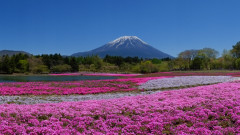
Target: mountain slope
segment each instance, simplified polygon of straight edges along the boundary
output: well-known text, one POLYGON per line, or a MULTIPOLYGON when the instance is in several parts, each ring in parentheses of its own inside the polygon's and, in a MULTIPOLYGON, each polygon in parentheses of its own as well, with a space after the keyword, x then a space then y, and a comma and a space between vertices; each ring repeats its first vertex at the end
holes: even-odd
POLYGON ((30 55, 30 53, 22 51, 18 51, 8 50, 1 50, 0 52, 0 56, 6 55, 10 56, 21 53, 24 54, 30 55))
POLYGON ((126 57, 128 56, 133 57, 137 56, 143 58, 173 58, 173 57, 167 54, 156 49, 135 36, 123 36, 98 48, 94 49, 90 51, 85 52, 81 52, 73 54, 72 56, 83 56, 98 55, 101 57, 105 57, 107 54, 113 56, 119 56, 126 57))

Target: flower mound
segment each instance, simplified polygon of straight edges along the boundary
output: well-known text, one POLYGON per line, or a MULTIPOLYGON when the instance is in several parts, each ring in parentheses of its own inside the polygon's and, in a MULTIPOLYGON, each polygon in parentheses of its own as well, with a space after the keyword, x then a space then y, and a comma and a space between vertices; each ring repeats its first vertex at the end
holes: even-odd
POLYGON ((163 72, 153 73, 141 75, 138 77, 150 77, 165 76, 231 76, 238 77, 240 76, 240 72, 214 72, 211 71, 207 72, 163 72))
POLYGON ((109 92, 128 91, 132 91, 137 89, 132 86, 136 84, 134 84, 129 81, 116 82, 111 80, 106 81, 96 80, 94 81, 87 81, 67 82, 33 82, 5 83, 0 83, 0 95, 59 95, 78 94, 82 94, 80 95, 88 94, 92 94, 109 92))
POLYGON ((149 80, 149 81, 145 83, 138 87, 141 89, 153 89, 170 88, 179 87, 190 86, 201 85, 212 84, 221 82, 225 82, 232 81, 237 79, 239 78, 236 78, 228 76, 183 76, 179 77, 169 78, 159 79, 149 80))
POLYGON ((109 73, 60 73, 56 74, 52 73, 54 74, 50 74, 48 75, 57 76, 77 76, 81 75, 90 76, 112 76, 125 77, 129 77, 138 76, 142 74, 123 74, 109 73))
POLYGON ((220 135, 227 134, 236 134, 240 132, 240 81, 236 82, 230 82, 206 86, 202 86, 172 91, 167 91, 151 95, 144 96, 128 97, 117 99, 93 101, 75 102, 69 102, 54 104, 20 105, 10 104, 0 105, 0 133, 5 134, 201 134, 199 135, 214 134, 220 135))
POLYGON ((138 76, 142 74, 122 74, 108 73, 92 73, 90 74, 85 74, 83 75, 90 76, 114 76, 125 77, 129 77, 138 76))
POLYGON ((4 83, 0 83, 0 95, 60 95, 79 94, 83 95, 88 94, 93 94, 110 92, 114 92, 133 91, 138 90, 136 86, 146 82, 149 80, 155 79, 166 78, 164 77, 147 77, 145 78, 130 78, 124 79, 102 80, 93 80, 69 82, 22 82, 4 83))

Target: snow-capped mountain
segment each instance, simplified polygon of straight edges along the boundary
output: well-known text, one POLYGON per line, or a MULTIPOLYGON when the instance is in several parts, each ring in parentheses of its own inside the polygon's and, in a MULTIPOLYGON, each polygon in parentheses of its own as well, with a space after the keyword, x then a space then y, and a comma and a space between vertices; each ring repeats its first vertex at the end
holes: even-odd
POLYGON ((118 38, 113 41, 108 43, 107 45, 106 43, 106 46, 111 47, 116 47, 114 48, 123 47, 127 48, 131 47, 135 47, 145 45, 149 45, 143 41, 139 38, 135 36, 124 36, 119 38, 118 38))
POLYGON ((173 58, 173 57, 156 49, 145 42, 141 40, 141 39, 135 36, 124 36, 119 38, 118 38, 98 48, 94 49, 90 51, 85 52, 81 52, 73 54, 71 55, 74 56, 85 56, 98 55, 103 58, 104 57, 107 55, 116 56, 128 57, 127 56, 133 57, 137 56, 141 58, 173 58))

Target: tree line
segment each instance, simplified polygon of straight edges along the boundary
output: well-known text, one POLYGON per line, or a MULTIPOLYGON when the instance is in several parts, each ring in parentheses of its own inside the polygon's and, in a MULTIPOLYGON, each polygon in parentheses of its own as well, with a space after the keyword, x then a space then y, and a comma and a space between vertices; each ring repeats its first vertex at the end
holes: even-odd
POLYGON ((240 42, 238 42, 234 45, 233 45, 231 50, 223 50, 222 54, 219 58, 219 52, 211 48, 205 48, 198 50, 186 50, 180 53, 179 54, 177 58, 173 60, 169 64, 171 70, 224 70, 222 69, 229 70, 239 70, 240 68, 240 42))
POLYGON ((12 56, 5 55, 0 58, 0 73, 10 74, 15 73, 41 73, 60 72, 77 72, 78 70, 78 65, 77 61, 75 57, 63 57, 59 54, 41 55, 34 56, 20 53, 12 56))
POLYGON ((128 57, 124 58, 119 56, 108 56, 108 55, 103 59, 97 56, 77 57, 65 57, 58 54, 42 55, 38 55, 34 56, 20 53, 12 56, 5 55, 0 57, 0 73, 2 74, 23 73, 56 73, 69 72, 90 71, 95 71, 93 72, 102 71, 122 71, 120 70, 124 68, 124 65, 126 68, 126 64, 130 65, 134 65, 141 62, 143 60, 136 57, 128 57))
POLYGON ((44 74, 51 73, 74 72, 84 71, 95 72, 127 72, 146 73, 150 73, 162 71, 166 71, 199 70, 240 70, 240 42, 237 42, 232 48, 231 50, 224 50, 221 56, 219 58, 219 52, 211 48, 205 48, 198 50, 186 50, 180 53, 177 58, 171 59, 167 58, 163 59, 159 59, 155 58, 151 59, 145 59, 137 57, 130 57, 112 56, 106 55, 103 59, 98 56, 76 57, 70 57, 62 56, 59 54, 47 54, 32 56, 34 55, 21 54, 21 53, 11 56, 5 55, 0 57, 0 74, 25 73, 44 74))

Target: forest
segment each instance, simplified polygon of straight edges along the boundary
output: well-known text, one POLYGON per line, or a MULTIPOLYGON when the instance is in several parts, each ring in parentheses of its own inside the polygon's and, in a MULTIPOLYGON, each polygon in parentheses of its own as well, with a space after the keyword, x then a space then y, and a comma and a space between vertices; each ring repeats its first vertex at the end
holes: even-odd
POLYGON ((59 73, 66 72, 80 72, 84 71, 89 72, 111 72, 134 73, 151 73, 165 71, 177 71, 200 70, 240 70, 240 42, 238 42, 234 45, 233 45, 231 50, 223 50, 221 56, 219 56, 219 52, 214 49, 210 48, 205 48, 198 50, 187 50, 180 52, 176 58, 172 59, 167 58, 163 59, 146 59, 135 57, 131 57, 111 56, 107 55, 103 58, 96 56, 79 57, 75 57, 61 56, 61 54, 48 54, 38 55, 18 54, 10 56, 6 55, 0 57, 0 74, 8 74, 19 73, 30 74, 28 73, 37 74, 59 73))

